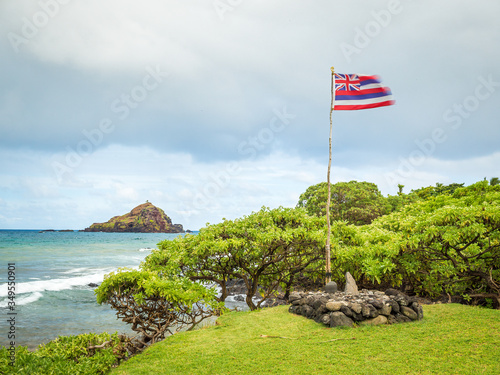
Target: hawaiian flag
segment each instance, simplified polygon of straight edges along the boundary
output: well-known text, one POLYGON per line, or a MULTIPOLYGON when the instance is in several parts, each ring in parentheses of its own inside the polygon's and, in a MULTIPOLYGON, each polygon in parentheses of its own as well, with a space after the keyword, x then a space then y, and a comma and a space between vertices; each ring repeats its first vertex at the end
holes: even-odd
POLYGON ((340 74, 334 73, 335 85, 335 91, 334 110, 357 110, 381 107, 395 104, 390 89, 383 86, 378 76, 374 76, 355 74, 340 74))

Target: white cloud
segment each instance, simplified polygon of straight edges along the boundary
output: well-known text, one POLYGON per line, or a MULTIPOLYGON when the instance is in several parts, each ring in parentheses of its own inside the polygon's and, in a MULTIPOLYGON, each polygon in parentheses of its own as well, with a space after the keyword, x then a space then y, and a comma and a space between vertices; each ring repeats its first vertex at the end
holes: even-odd
MULTIPOLYGON (((208 222, 218 222, 224 217, 230 219, 246 215, 263 207, 295 207, 299 197, 309 186, 326 180, 327 164, 282 153, 275 153, 252 161, 248 160, 237 162, 229 170, 226 163, 199 163, 181 154, 164 154, 142 147, 113 146, 92 153, 81 167, 74 170, 74 177, 88 182, 80 186, 59 184, 49 170, 38 176, 32 176, 28 170, 25 175, 15 176, 11 172, 23 170, 25 157, 32 161, 34 169, 48 164, 49 155, 35 157, 24 150, 21 157, 14 152, 10 153, 15 161, 8 170, 0 169, 0 204, 3 216, 0 220, 0 228, 36 228, 82 229, 94 222, 106 221, 113 216, 123 214, 147 200, 165 210, 174 222, 183 224, 187 229, 198 229, 208 222)), ((410 174, 391 185, 384 176, 398 166, 396 162, 383 166, 368 165, 361 168, 347 168, 333 164, 331 176, 332 182, 356 180, 375 182, 384 195, 397 193, 397 183, 405 184, 405 192, 424 186, 454 182, 470 184, 485 177, 490 178, 499 175, 500 152, 483 157, 456 161, 429 158, 410 174)))
POLYGON ((448 140, 404 178, 405 191, 434 183, 471 182, 498 174, 498 89, 463 121, 463 127, 451 132, 442 114, 472 95, 482 75, 500 83, 500 50, 493 47, 500 36, 500 26, 495 17, 500 11, 500 3, 485 2, 480 5, 463 0, 419 1, 400 0, 401 10, 348 61, 340 48, 341 43, 355 43, 357 29, 365 30, 390 4, 385 0, 336 3, 322 0, 310 4, 294 0, 239 2, 221 18, 210 1, 202 4, 192 2, 109 0, 70 1, 57 9, 16 52, 8 38, 9 33, 22 34, 25 22, 41 22, 41 2, 0 1, 0 81, 0 203, 3 207, 0 228, 20 226, 25 228, 66 227, 80 228, 128 211, 135 205, 149 200, 165 210, 174 220, 193 230, 223 217, 234 218, 264 206, 294 206, 299 196, 308 186, 326 180, 331 64, 340 72, 363 72, 380 74, 396 95, 397 106, 379 110, 334 114, 334 149, 332 181, 366 180, 377 183, 384 194, 397 192, 397 181, 388 181, 385 175, 399 168, 399 162, 416 149, 415 140, 422 140, 438 127, 447 127, 448 140), (143 82, 146 66, 158 67, 169 76, 142 100, 129 105, 130 114, 122 120, 112 108, 112 103, 127 96, 143 82), (97 128, 104 118, 111 118, 114 128, 85 156, 73 160, 67 170, 54 171, 54 161, 68 166, 69 149, 76 150, 88 140, 83 133, 97 128), (276 112, 285 108, 295 116, 282 132, 273 133, 272 140, 255 148, 256 159, 251 159, 238 148, 265 133, 276 112))

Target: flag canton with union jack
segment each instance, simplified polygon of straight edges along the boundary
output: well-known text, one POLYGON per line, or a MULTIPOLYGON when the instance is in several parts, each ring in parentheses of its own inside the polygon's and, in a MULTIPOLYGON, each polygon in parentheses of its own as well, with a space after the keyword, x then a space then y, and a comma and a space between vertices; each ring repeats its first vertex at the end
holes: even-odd
POLYGON ((374 76, 357 74, 342 74, 334 73, 335 87, 335 93, 334 110, 356 110, 373 108, 391 105, 395 104, 391 91, 388 87, 383 86, 378 76, 374 76))
POLYGON ((355 74, 335 74, 335 90, 338 91, 349 91, 353 90, 358 91, 360 90, 360 82, 358 76, 355 74))

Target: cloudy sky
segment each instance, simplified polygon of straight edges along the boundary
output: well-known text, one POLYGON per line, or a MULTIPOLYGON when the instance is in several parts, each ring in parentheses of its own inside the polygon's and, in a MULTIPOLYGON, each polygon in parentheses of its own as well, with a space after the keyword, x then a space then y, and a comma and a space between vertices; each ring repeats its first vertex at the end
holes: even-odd
POLYGON ((173 221, 194 230, 212 222, 244 216, 263 207, 294 206, 307 187, 327 179, 331 66, 339 73, 378 74, 393 93, 396 106, 360 111, 334 111, 332 182, 356 180, 375 182, 384 195, 396 193, 398 184, 405 184, 405 191, 437 183, 469 183, 500 175, 500 22, 500 3, 495 0, 421 0, 297 1, 229 0, 189 1, 157 0, 51 0, 29 1, 5 0, 0 2, 0 229, 80 229, 123 213, 148 200, 166 211, 173 221))

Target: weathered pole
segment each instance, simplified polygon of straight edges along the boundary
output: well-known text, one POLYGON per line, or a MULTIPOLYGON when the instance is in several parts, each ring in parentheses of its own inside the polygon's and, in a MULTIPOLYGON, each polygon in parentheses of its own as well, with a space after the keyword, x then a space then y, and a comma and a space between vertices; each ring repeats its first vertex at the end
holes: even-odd
POLYGON ((334 100, 335 96, 334 85, 335 80, 334 77, 334 67, 331 67, 331 95, 330 118, 330 124, 329 147, 329 159, 327 177, 327 200, 326 209, 327 231, 327 236, 325 249, 326 271, 326 285, 331 281, 331 275, 330 246, 331 229, 330 216, 331 192, 330 176, 332 156, 332 114, 334 107, 334 100))

